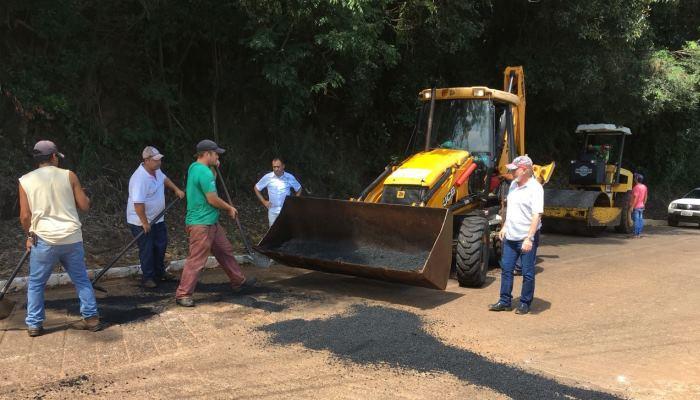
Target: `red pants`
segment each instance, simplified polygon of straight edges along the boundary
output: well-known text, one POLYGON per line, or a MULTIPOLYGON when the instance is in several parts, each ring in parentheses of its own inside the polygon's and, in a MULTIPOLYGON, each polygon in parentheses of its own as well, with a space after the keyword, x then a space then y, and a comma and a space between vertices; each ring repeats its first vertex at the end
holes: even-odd
POLYGON ((200 272, 204 267, 210 252, 213 254, 221 267, 227 275, 233 287, 238 287, 246 280, 233 254, 233 248, 226 236, 223 228, 218 223, 214 225, 193 225, 187 226, 187 230, 189 239, 189 254, 185 262, 179 285, 176 291, 176 298, 188 297, 192 295, 196 286, 200 272))

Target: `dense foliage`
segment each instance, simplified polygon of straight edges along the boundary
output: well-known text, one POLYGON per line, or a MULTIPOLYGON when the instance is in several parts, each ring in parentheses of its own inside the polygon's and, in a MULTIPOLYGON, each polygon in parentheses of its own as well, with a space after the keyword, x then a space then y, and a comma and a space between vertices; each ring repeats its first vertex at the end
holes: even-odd
POLYGON ((123 186, 146 144, 155 144, 166 154, 165 170, 179 180, 199 139, 213 138, 229 149, 223 165, 239 195, 248 195, 255 179, 268 168, 272 155, 282 155, 312 195, 343 197, 360 191, 391 157, 402 157, 413 129, 418 91, 431 85, 487 85, 500 88, 505 65, 524 65, 528 94, 528 151, 537 161, 568 160, 575 152, 574 128, 579 123, 610 122, 628 126, 634 131, 625 165, 646 174, 655 200, 662 202, 700 183, 697 154, 700 138, 700 0, 592 0, 587 2, 506 0, 453 1, 425 0, 239 0, 137 0, 111 1, 67 0, 4 0, 0 6, 0 142, 6 156, 1 159, 0 206, 4 217, 16 214, 16 178, 32 164, 27 154, 34 140, 52 137, 68 155, 67 165, 77 170, 94 193, 115 193, 95 200, 106 212, 123 208, 123 186))

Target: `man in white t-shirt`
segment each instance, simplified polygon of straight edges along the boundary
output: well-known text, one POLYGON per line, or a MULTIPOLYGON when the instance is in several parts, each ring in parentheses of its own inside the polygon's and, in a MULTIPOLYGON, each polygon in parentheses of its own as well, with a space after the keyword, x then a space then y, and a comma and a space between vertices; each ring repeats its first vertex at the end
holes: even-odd
POLYGON ((489 306, 490 311, 510 311, 512 307, 511 303, 512 299, 513 271, 517 260, 520 259, 522 270, 523 282, 520 300, 520 304, 516 310, 516 314, 528 314, 534 296, 536 255, 539 242, 539 231, 541 227, 541 216, 543 212, 544 194, 542 186, 533 175, 533 161, 526 155, 516 157, 511 164, 506 165, 508 169, 513 171, 514 178, 510 186, 507 198, 507 204, 506 217, 498 237, 503 241, 501 264, 501 275, 500 298, 498 302, 489 306))
POLYGON ((131 176, 129 183, 129 195, 126 214, 128 225, 134 237, 143 232, 145 233, 138 239, 139 255, 143 277, 143 286, 147 288, 155 288, 158 281, 165 281, 175 279, 170 275, 166 273, 164 259, 167 246, 167 229, 163 216, 157 221, 152 221, 165 207, 165 198, 164 187, 168 186, 180 199, 186 195, 160 170, 163 156, 154 146, 147 146, 142 152, 143 161, 131 176))
POLYGON ((297 196, 301 195, 301 185, 293 175, 285 171, 285 163, 279 158, 272 159, 272 167, 273 171, 265 175, 258 181, 254 187, 254 191, 259 200, 268 210, 268 216, 269 226, 272 226, 274 222, 279 215, 286 197, 292 192, 297 196), (263 196, 262 191, 267 188, 268 200, 263 196))

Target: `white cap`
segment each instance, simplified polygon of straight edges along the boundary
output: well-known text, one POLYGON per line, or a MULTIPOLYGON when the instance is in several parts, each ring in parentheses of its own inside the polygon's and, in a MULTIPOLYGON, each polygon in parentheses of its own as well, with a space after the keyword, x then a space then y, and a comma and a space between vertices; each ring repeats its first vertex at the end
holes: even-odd
POLYGON ((151 158, 155 160, 159 160, 163 158, 165 156, 164 155, 160 153, 158 149, 152 146, 146 146, 142 152, 142 158, 145 159, 151 158))
POLYGON ((512 163, 506 165, 506 168, 510 170, 514 170, 520 167, 532 167, 533 163, 531 159, 526 155, 522 155, 515 158, 512 162, 512 163))

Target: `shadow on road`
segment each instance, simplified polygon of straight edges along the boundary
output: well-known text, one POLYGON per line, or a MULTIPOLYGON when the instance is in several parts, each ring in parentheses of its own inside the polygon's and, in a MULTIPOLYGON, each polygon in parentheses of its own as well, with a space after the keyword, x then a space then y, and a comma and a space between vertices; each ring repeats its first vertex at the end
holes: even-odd
POLYGON ((363 364, 388 364, 392 366, 411 369, 421 372, 445 372, 469 383, 485 387, 515 399, 542 399, 546 398, 577 399, 619 399, 615 395, 566 385, 549 378, 525 371, 517 367, 495 362, 467 350, 444 344, 425 330, 421 318, 409 312, 378 306, 354 305, 348 314, 334 316, 328 319, 303 320, 296 319, 279 322, 264 326, 259 329, 269 334, 273 344, 281 345, 300 344, 310 349, 329 351, 342 360, 363 364))
MULTIPOLYGON (((317 291, 336 296, 338 295, 363 298, 395 304, 399 304, 425 310, 434 308, 462 297, 464 293, 460 293, 417 287, 343 275, 329 274, 321 272, 312 272, 275 282, 282 286, 286 287, 317 291)), ((489 278, 484 288, 493 282, 494 278, 489 278)))
MULTIPOLYGON (((169 308, 176 307, 174 300, 174 293, 177 286, 176 282, 162 283, 158 288, 151 290, 145 290, 133 283, 129 284, 123 280, 107 282, 105 287, 113 293, 104 294, 96 291, 99 313, 105 329, 117 324, 126 324, 146 320, 156 316, 169 308)), ((261 285, 241 294, 232 293, 229 285, 225 283, 199 283, 194 297, 198 304, 205 304, 222 302, 239 305, 250 308, 260 309, 270 312, 280 312, 288 308, 287 302, 298 298, 293 294, 288 294, 277 288, 261 285), (256 296, 271 298, 276 301, 260 300, 256 296)), ((67 290, 63 290, 61 298, 45 300, 45 309, 59 313, 68 312, 68 320, 59 324, 45 324, 45 334, 70 329, 73 323, 80 321, 79 302, 75 295, 67 290)), ((23 322, 26 306, 26 301, 20 302, 16 305, 11 318, 10 326, 4 330, 22 330, 26 329, 23 322)), ((100 340, 120 339, 115 337, 110 339, 109 335, 101 335, 100 340)))

